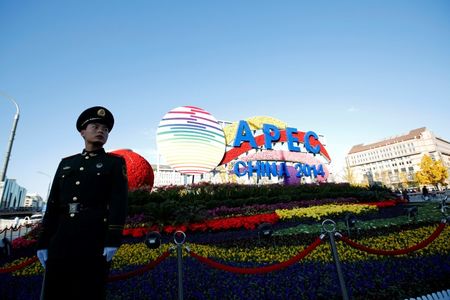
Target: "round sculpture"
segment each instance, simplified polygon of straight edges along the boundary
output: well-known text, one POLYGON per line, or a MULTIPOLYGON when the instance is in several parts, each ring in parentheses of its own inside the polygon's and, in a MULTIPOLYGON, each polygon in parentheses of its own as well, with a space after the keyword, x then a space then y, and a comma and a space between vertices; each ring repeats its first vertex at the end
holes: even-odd
POLYGON ((154 182, 154 174, 153 170, 151 166, 145 158, 129 149, 121 149, 110 152, 112 153, 121 156, 125 159, 127 171, 128 181, 128 186, 129 190, 144 189, 151 190, 153 186, 154 182))
POLYGON ((195 175, 209 172, 218 166, 224 156, 225 150, 225 136, 222 128, 218 121, 208 112, 200 108, 192 106, 182 106, 169 111, 160 122, 157 131, 157 143, 158 149, 168 165, 175 170, 186 175, 195 175))

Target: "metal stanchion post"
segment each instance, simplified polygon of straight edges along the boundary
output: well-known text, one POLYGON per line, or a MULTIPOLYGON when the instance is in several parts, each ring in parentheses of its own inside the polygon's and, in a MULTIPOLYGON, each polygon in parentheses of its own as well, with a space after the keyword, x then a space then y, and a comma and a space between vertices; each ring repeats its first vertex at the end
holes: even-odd
POLYGON ((179 300, 183 300, 183 279, 182 260, 182 246, 181 244, 177 244, 177 256, 178 274, 178 298, 179 300))
POLYGON ((179 300, 183 300, 183 280, 182 259, 182 246, 184 243, 186 238, 186 234, 184 232, 180 231, 176 231, 174 235, 174 243, 176 244, 177 248, 177 256, 178 276, 178 298, 179 300), (180 241, 177 240, 177 235, 182 236, 182 240, 180 241))
POLYGON ((46 270, 44 267, 44 271, 43 278, 41 288, 40 298, 38 299, 43 300, 44 300, 44 295, 45 279, 46 270))
POLYGON ((328 232, 333 258, 335 262, 337 272, 343 299, 348 300, 349 299, 342 271, 338 254, 337 249, 335 242, 334 235, 336 228, 336 224, 333 220, 327 219, 322 222, 322 227, 324 231, 328 232), (331 227, 327 227, 327 225, 331 225, 331 227))

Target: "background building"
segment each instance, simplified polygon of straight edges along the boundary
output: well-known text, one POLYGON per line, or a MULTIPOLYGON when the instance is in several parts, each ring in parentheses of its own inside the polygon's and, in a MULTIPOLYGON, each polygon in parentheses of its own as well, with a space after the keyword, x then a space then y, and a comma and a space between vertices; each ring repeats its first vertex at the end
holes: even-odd
POLYGON ((23 207, 26 194, 26 189, 17 184, 16 179, 7 179, 3 182, 0 182, 0 209, 10 208, 14 208, 23 207))
POLYGON ((35 193, 31 194, 28 194, 25 196, 24 207, 29 207, 37 209, 41 209, 42 208, 44 203, 42 198, 39 194, 35 193))
POLYGON ((420 163, 423 155, 427 154, 434 160, 442 160, 443 164, 450 170, 450 142, 436 136, 429 130, 424 127, 415 129, 406 134, 385 139, 371 144, 365 145, 361 144, 353 146, 346 157, 346 164, 351 177, 355 183, 367 183, 372 184, 377 182, 392 187, 398 187, 402 185, 414 185, 414 175, 420 168, 420 163))
POLYGON ((157 165, 151 164, 152 168, 154 171, 154 182, 153 186, 156 187, 171 185, 181 185, 185 184, 184 179, 185 181, 185 175, 184 177, 181 173, 177 172, 168 165, 158 164, 157 165))

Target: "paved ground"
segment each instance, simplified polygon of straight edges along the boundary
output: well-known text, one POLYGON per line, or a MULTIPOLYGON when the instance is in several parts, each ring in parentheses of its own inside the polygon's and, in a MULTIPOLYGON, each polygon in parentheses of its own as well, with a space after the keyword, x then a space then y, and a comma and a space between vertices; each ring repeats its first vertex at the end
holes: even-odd
MULTIPOLYGON (((430 196, 428 201, 435 202, 441 202, 444 198, 446 196, 450 196, 450 191, 447 190, 445 193, 439 194, 435 194, 430 196)), ((418 194, 409 194, 410 200, 410 202, 423 202, 425 201, 421 193, 416 193, 418 194)), ((450 199, 448 199, 447 202, 450 202, 450 199)))

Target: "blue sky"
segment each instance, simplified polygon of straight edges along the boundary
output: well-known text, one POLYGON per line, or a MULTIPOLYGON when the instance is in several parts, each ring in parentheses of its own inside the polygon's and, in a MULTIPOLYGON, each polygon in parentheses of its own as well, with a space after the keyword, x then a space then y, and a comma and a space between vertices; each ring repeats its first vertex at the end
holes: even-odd
MULTIPOLYGON (((450 140, 450 1, 157 1, 0 1, 0 90, 9 94, 19 103, 21 113, 7 174, 30 191, 46 195, 49 178, 43 174, 53 175, 61 158, 81 151, 84 144, 75 127, 76 118, 86 107, 103 104, 113 112, 117 123, 105 148, 109 150, 123 148, 133 149, 151 162, 156 162, 156 129, 161 118, 170 110, 178 106, 193 105, 207 110, 218 119, 233 121, 263 115, 275 117, 302 131, 312 130, 324 135, 337 174, 342 168, 345 155, 354 144, 372 142, 424 126, 446 140, 450 140)), ((3 165, 15 109, 7 99, 0 97, 0 152, 3 165)))

